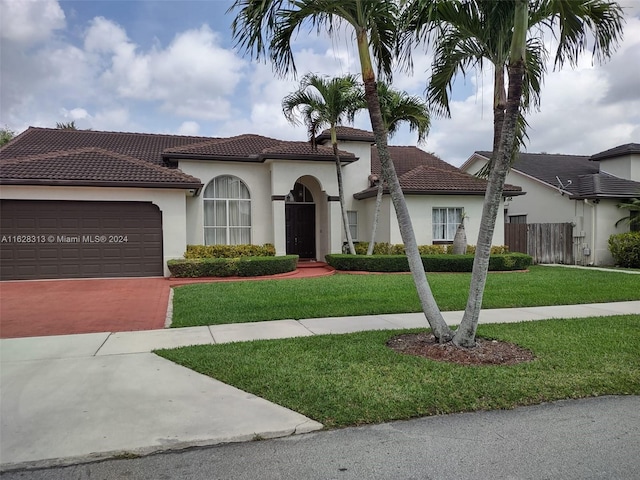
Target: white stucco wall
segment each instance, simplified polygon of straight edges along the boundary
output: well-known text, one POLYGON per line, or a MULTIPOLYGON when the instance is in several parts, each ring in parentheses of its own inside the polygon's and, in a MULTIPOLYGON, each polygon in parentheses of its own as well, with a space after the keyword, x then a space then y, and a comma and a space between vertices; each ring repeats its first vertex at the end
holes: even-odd
POLYGON ((2 185, 0 198, 4 199, 27 200, 58 200, 81 201, 128 201, 151 202, 159 207, 162 214, 163 242, 163 263, 165 276, 170 275, 166 265, 166 260, 183 257, 186 247, 186 224, 185 220, 186 194, 185 190, 171 189, 156 189, 101 187, 71 187, 2 185))
POLYGON ((605 159, 600 162, 600 170, 620 178, 637 181, 640 181, 640 155, 636 154, 632 155, 625 155, 618 157, 605 159))
MULTIPOLYGON (((466 216, 465 225, 468 245, 476 245, 482 211, 483 197, 466 195, 433 195, 429 196, 413 195, 406 197, 407 204, 412 222, 418 245, 429 245, 433 244, 432 231, 432 209, 446 207, 463 208, 466 216)), ((389 196, 384 195, 376 238, 376 242, 387 242, 393 244, 403 244, 398 224, 396 213, 389 196)), ((504 225, 500 217, 496 223, 492 245, 504 245, 504 225)), ((375 204, 375 198, 369 199, 375 204)))

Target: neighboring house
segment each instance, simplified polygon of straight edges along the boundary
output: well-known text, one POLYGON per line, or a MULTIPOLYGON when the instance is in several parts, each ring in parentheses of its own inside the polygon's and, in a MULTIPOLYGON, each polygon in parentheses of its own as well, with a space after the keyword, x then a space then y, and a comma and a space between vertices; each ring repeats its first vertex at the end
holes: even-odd
MULTIPOLYGON (((629 231, 629 224, 614 225, 618 220, 628 214, 616 206, 626 199, 640 196, 640 144, 633 143, 619 146, 592 156, 520 153, 507 178, 508 183, 520 186, 527 192, 526 197, 506 198, 505 211, 505 223, 573 223, 574 256, 576 263, 588 265, 609 265, 614 263, 607 246, 611 234, 629 231)), ((492 152, 476 152, 460 167, 463 171, 475 174, 490 158, 492 152)))
MULTIPOLYGON (((166 260, 182 257, 188 244, 274 244, 277 255, 296 254, 305 259, 324 259, 326 254, 342 252, 344 238, 333 154, 326 131, 319 136, 317 150, 308 142, 283 141, 256 135, 242 135, 230 138, 194 137, 171 135, 62 130, 31 127, 0 150, 0 279, 167 276, 166 260)), ((468 239, 476 239, 486 183, 465 173, 416 147, 390 147, 406 197, 419 244, 450 243, 461 216, 465 214, 468 239)), ((338 137, 350 226, 355 240, 368 241, 375 202, 375 189, 370 188, 370 176, 380 172, 372 133, 340 126, 338 137)), ((401 243, 395 212, 386 194, 381 212, 377 242, 401 243)), ((495 231, 496 244, 502 244, 503 228, 501 221, 495 231)), ((508 186, 505 195, 514 196, 523 194, 519 187, 508 186)))

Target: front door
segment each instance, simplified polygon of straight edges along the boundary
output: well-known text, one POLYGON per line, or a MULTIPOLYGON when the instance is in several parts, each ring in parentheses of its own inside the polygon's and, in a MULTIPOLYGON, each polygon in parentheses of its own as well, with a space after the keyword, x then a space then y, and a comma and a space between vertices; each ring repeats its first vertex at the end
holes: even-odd
POLYGON ((311 203, 291 203, 285 205, 286 223, 286 248, 287 254, 297 255, 303 259, 311 259, 315 258, 316 245, 315 244, 315 204, 311 203))

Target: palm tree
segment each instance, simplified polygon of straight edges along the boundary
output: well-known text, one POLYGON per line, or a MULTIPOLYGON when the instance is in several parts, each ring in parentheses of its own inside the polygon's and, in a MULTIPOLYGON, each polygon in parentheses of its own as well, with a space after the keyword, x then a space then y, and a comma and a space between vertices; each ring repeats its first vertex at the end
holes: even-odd
MULTIPOLYGON (((426 140, 430 125, 430 117, 426 102, 420 98, 392 88, 387 82, 381 81, 377 83, 382 116, 390 137, 396 134, 402 122, 407 122, 410 130, 418 132, 418 144, 426 140)), ((381 203, 384 189, 384 184, 381 178, 372 178, 373 183, 377 185, 377 192, 369 246, 366 255, 372 255, 373 253, 381 203)))
POLYGON ((404 11, 403 20, 404 29, 416 38, 430 42, 434 45, 433 75, 427 89, 428 100, 442 113, 449 114, 449 91, 457 73, 465 74, 470 67, 482 69, 487 62, 494 67, 494 120, 493 153, 488 170, 489 175, 475 257, 469 296, 461 326, 456 332, 454 342, 459 345, 470 346, 475 344, 475 336, 486 280, 491 243, 505 179, 512 159, 526 136, 525 112, 539 103, 544 66, 548 53, 544 43, 543 32, 550 32, 556 36, 558 44, 555 54, 555 66, 561 68, 566 60, 573 66, 586 47, 589 34, 594 36, 593 54, 599 61, 610 57, 622 34, 623 12, 617 3, 606 0, 542 0, 531 2, 520 0, 486 1, 480 0, 450 1, 428 0, 411 0, 404 11), (517 90, 521 89, 520 98, 516 100, 517 90), (509 110, 517 104, 516 112, 509 110), (516 116, 512 119, 506 118, 511 114, 516 116))
POLYGON ((349 252, 355 255, 355 250, 350 230, 345 202, 341 162, 337 142, 336 126, 342 124, 345 120, 352 123, 356 114, 360 109, 365 108, 364 99, 355 76, 351 75, 330 79, 314 74, 307 74, 302 79, 298 90, 285 97, 282 104, 284 114, 288 121, 294 124, 298 123, 297 112, 302 115, 304 123, 307 127, 310 141, 315 148, 315 137, 325 128, 329 126, 333 151, 335 157, 339 196, 344 229, 346 234, 349 252))
POLYGON ((238 46, 251 53, 251 57, 262 58, 268 54, 277 73, 283 74, 296 71, 291 45, 295 33, 306 25, 319 31, 324 28, 331 35, 337 27, 349 26, 354 29, 367 105, 382 168, 397 215, 399 227, 422 308, 435 336, 442 342, 452 339, 452 332, 445 322, 430 289, 418 249, 406 202, 403 195, 395 169, 389 155, 387 145, 388 132, 383 119, 377 90, 376 77, 372 55, 376 62, 377 72, 390 79, 399 19, 398 1, 392 0, 273 0, 236 0, 229 10, 240 10, 232 24, 233 34, 238 46))
POLYGON ((630 211, 629 212, 629 215, 618 220, 615 224, 616 227, 621 224, 628 224, 631 230, 640 230, 640 198, 632 198, 622 202, 617 205, 618 208, 630 211))

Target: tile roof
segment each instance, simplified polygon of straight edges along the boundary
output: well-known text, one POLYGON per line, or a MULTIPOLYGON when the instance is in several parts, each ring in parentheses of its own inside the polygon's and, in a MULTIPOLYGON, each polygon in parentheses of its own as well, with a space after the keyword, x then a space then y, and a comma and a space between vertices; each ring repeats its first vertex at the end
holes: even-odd
POLYGON ((640 182, 620 178, 604 173, 579 176, 577 193, 571 196, 572 199, 587 199, 610 198, 629 198, 640 197, 640 182))
MULTIPOLYGON (((47 184, 61 184, 76 185, 100 182, 145 186, 163 186, 172 185, 176 188, 193 188, 194 183, 200 185, 200 180, 185 174, 177 169, 175 159, 182 158, 239 161, 264 161, 269 158, 289 160, 334 161, 332 148, 319 146, 315 151, 308 142, 287 142, 257 135, 242 135, 230 138, 216 138, 173 135, 69 130, 31 127, 0 149, 0 184, 47 184)), ((341 160, 346 163, 356 161, 357 157, 351 153, 340 151, 341 160)))
MULTIPOLYGON (((537 179, 549 185, 572 194, 578 194, 578 180, 581 175, 590 175, 599 173, 599 162, 589 161, 590 156, 534 153, 520 153, 512 168, 527 175, 537 179)), ((491 157, 492 152, 482 151, 476 153, 488 159, 491 157)))
MULTIPOLYGON (((200 158, 226 160, 239 160, 261 162, 271 158, 303 160, 321 160, 334 161, 334 155, 331 147, 319 146, 314 150, 309 142, 284 141, 253 134, 246 134, 224 139, 212 139, 203 142, 167 149, 163 153, 164 159, 191 158, 195 159, 200 158)), ((351 162, 358 159, 351 153, 339 151, 342 162, 351 162)))
POLYGON ((92 130, 66 130, 35 127, 31 127, 0 149, 0 158, 16 158, 33 155, 91 147, 102 149, 119 154, 126 155, 159 165, 163 165, 162 152, 168 148, 213 140, 210 138, 173 135, 91 131, 92 130))
MULTIPOLYGON (((457 194, 484 195, 487 185, 486 181, 464 172, 433 155, 412 146, 389 146, 389 152, 397 172, 402 190, 406 194, 443 194, 452 195, 457 194)), ((380 176, 381 168, 376 148, 372 147, 372 174, 380 176)), ((358 199, 368 198, 376 195, 376 187, 371 187, 354 195, 358 199)), ((523 195, 522 188, 507 184, 504 189, 505 195, 523 195)))
POLYGON ((94 147, 87 147, 11 158, 3 158, 0 164, 0 183, 5 184, 23 184, 32 185, 36 184, 86 186, 139 186, 165 188, 200 188, 202 185, 199 179, 186 174, 177 169, 170 169, 146 161, 94 147))
MULTIPOLYGON (((535 178, 553 187, 568 193, 571 198, 579 199, 612 198, 628 198, 640 196, 640 182, 620 178, 600 172, 600 163, 596 158, 604 159, 631 153, 640 153, 640 144, 626 144, 593 156, 521 153, 512 168, 535 178)), ((475 152, 486 158, 491 157, 491 152, 475 152)))
POLYGON ((628 143, 630 144, 621 145, 593 155, 589 158, 594 161, 598 161, 621 156, 633 154, 640 154, 640 144, 636 143, 628 143))
MULTIPOLYGON (((373 132, 344 126, 336 126, 337 139, 340 141, 360 141, 374 143, 375 139, 373 132)), ((320 143, 331 139, 330 130, 326 129, 316 137, 316 141, 320 143)))

